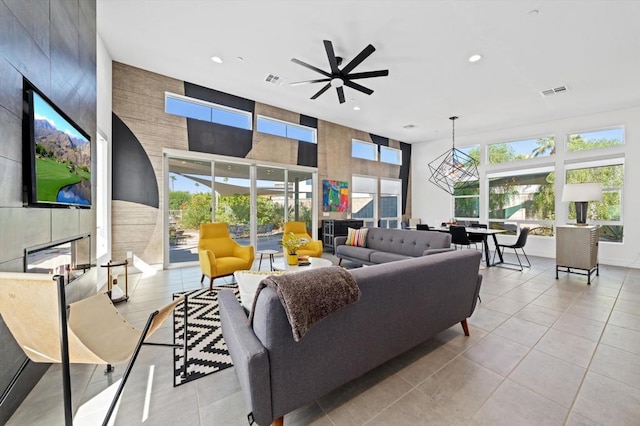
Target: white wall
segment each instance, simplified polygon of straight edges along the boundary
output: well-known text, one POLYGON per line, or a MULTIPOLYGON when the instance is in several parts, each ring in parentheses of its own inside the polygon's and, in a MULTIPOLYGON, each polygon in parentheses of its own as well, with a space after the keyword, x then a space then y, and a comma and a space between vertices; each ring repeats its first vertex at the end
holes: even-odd
MULTIPOLYGON (((600 242, 599 260, 603 264, 640 268, 640 221, 638 220, 640 208, 640 198, 633 191, 634 183, 640 182, 640 167, 635 165, 640 163, 640 107, 631 108, 535 124, 472 135, 464 135, 464 116, 457 124, 456 147, 481 144, 481 153, 487 143, 515 141, 553 134, 556 138, 558 154, 552 157, 534 159, 525 165, 521 164, 514 164, 514 168, 547 165, 556 165, 556 171, 563 171, 565 161, 571 161, 588 156, 599 156, 604 158, 623 153, 625 160, 625 184, 623 198, 624 242, 620 243, 600 242), (563 150, 565 135, 575 133, 612 127, 621 125, 625 127, 625 146, 585 152, 565 154, 563 150)), ((430 175, 427 164, 451 147, 451 137, 434 142, 412 144, 412 207, 413 217, 419 217, 426 223, 437 225, 453 216, 451 196, 428 181, 430 175)), ((526 250, 528 254, 555 258, 555 238, 533 236, 528 239, 526 250)), ((568 223, 565 213, 565 206, 558 201, 556 208, 556 226, 568 223)), ((480 203, 481 222, 487 222, 487 204, 486 191, 482 191, 480 203)), ((482 189, 488 171, 495 170, 495 166, 487 166, 483 160, 479 169, 482 189)), ((557 174, 556 194, 558 200, 562 185, 562 174, 557 174)), ((501 242, 512 242, 516 237, 500 236, 501 242)))

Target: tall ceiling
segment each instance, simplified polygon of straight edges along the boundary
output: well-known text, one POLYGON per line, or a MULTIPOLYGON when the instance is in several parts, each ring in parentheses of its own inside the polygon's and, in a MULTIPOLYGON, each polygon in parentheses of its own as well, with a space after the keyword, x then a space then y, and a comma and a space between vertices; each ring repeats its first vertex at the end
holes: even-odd
POLYGON ((579 115, 640 105, 640 1, 593 0, 589 1, 534 1, 320 0, 173 0, 98 0, 98 31, 113 60, 246 98, 409 143, 430 141, 450 137, 451 127, 448 117, 457 114, 456 135, 465 135, 579 115), (344 57, 344 66, 369 43, 377 50, 352 72, 389 69, 389 76, 356 81, 375 91, 369 96, 345 86, 346 103, 340 104, 334 88, 314 100, 309 99, 325 83, 291 86, 292 82, 322 78, 320 74, 291 62, 293 57, 325 70, 330 69, 322 40, 332 40, 336 55, 344 57), (569 91, 546 97, 540 91, 565 85, 569 91), (282 85, 264 81, 270 73, 286 79, 282 85), (468 62, 468 58, 476 52, 484 57, 477 63, 468 62), (212 55, 224 59, 222 65, 211 61, 212 55))

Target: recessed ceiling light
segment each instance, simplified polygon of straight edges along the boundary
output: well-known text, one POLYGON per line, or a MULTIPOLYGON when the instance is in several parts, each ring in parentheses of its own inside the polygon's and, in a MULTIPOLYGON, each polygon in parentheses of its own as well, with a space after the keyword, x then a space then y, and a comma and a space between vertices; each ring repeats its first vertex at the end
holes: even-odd
POLYGON ((409 124, 402 127, 405 129, 412 129, 418 126, 415 125, 413 124, 409 124))
POLYGON ((476 62, 480 61, 482 59, 482 55, 478 54, 473 54, 475 55, 470 56, 468 60, 473 63, 476 62))
POLYGON ((527 13, 529 14, 527 15, 534 16, 535 16, 539 14, 539 10, 537 9, 533 9, 527 13))
POLYGON ((211 60, 216 63, 220 64, 224 62, 223 61, 220 57, 216 56, 212 56, 214 57, 211 57, 211 60))
POLYGON ((359 106, 355 106, 354 105, 353 110, 358 111, 361 109, 359 106))
POLYGON ((241 56, 238 56, 236 59, 239 61, 243 61, 245 59, 241 56))

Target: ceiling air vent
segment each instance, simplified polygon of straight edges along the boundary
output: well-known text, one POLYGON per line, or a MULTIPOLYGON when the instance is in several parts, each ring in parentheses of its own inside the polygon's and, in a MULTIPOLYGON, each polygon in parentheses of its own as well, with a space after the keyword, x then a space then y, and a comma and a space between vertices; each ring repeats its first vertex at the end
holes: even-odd
POLYGON ((549 96, 561 93, 568 91, 568 88, 565 86, 560 86, 558 87, 549 89, 541 91, 542 96, 549 96))
POLYGON ((282 85, 286 80, 285 78, 278 76, 274 74, 271 73, 266 76, 265 81, 272 84, 277 85, 282 85))

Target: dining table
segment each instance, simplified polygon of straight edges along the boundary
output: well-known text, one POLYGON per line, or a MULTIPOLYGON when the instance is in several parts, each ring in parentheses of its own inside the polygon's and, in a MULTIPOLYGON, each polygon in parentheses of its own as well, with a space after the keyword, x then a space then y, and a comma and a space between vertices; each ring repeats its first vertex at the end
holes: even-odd
MULTIPOLYGON (((468 235, 478 235, 482 236, 485 256, 485 263, 487 267, 494 266, 504 262, 503 256, 498 243, 496 235, 498 234, 507 232, 507 230, 501 229, 489 229, 466 226, 465 229, 468 235), (492 236, 496 252, 499 258, 499 262, 492 264, 490 260, 488 240, 488 236, 492 236)), ((449 232, 449 227, 430 227, 429 231, 449 232)))

